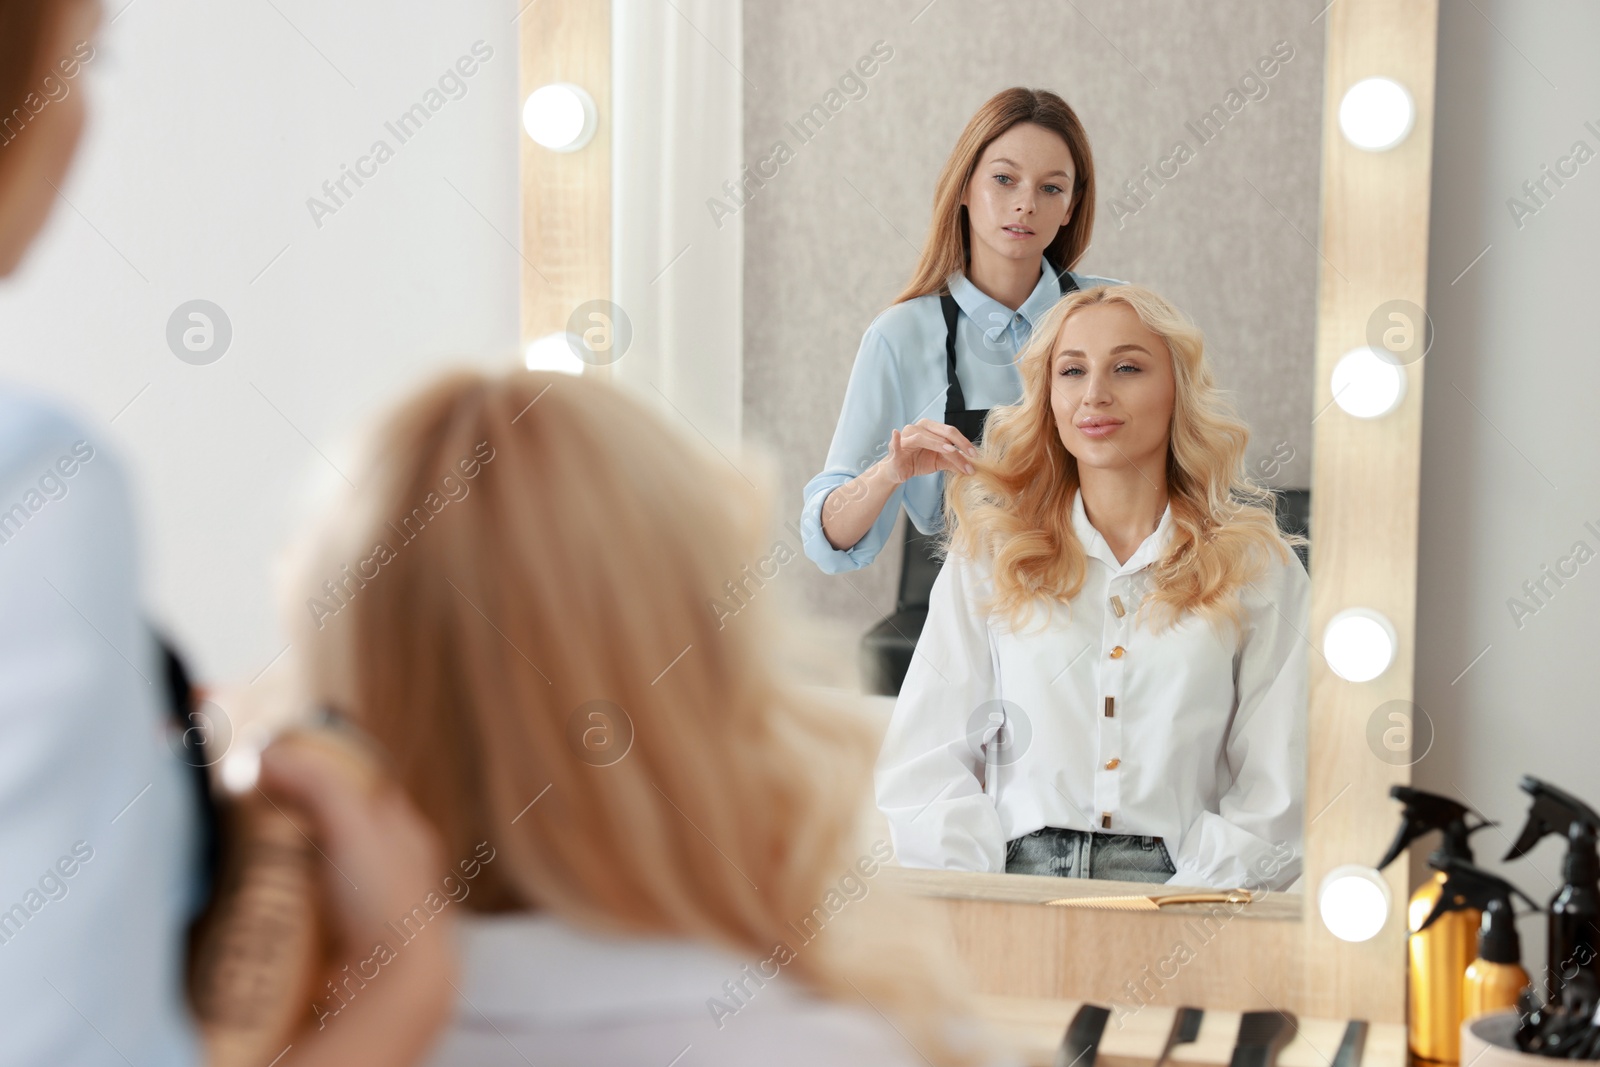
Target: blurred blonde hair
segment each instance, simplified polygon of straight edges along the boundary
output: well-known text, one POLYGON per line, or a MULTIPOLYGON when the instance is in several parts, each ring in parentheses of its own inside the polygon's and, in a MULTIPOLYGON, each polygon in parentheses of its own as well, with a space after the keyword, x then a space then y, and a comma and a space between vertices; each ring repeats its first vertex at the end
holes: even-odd
POLYGON ((497 849, 466 902, 480 911, 548 910, 581 925, 632 933, 692 936, 762 959, 781 942, 794 952, 781 968, 824 997, 867 1002, 893 1017, 921 1054, 940 1064, 970 1062, 947 1038, 960 993, 918 944, 880 924, 831 922, 807 945, 802 927, 857 860, 876 737, 870 726, 786 679, 776 657, 784 639, 760 590, 733 617, 714 606, 755 560, 772 554, 768 493, 618 389, 584 377, 522 371, 495 376, 464 372, 445 377, 400 406, 372 438, 370 456, 353 474, 359 487, 305 554, 289 592, 307 698, 332 704, 354 718, 389 751, 405 788, 440 831, 451 856, 468 856, 485 839, 497 849), (614 763, 584 757, 587 729, 627 730, 633 740, 614 763), (587 717, 596 700, 612 704, 608 722, 587 717))
POLYGON ((1062 443, 1051 403, 1054 358, 1061 330, 1072 315, 1088 307, 1124 304, 1165 343, 1171 358, 1175 387, 1166 469, 1172 525, 1168 549, 1152 569, 1150 594, 1142 598, 1138 616, 1156 630, 1175 624, 1182 613, 1193 612, 1213 622, 1243 626, 1239 589, 1264 571, 1272 555, 1286 562, 1293 557, 1289 546, 1308 543, 1303 537, 1281 535, 1276 521, 1276 495, 1246 478, 1243 464, 1250 431, 1216 383, 1200 330, 1171 304, 1146 287, 1126 284, 1097 286, 1067 294, 1042 317, 1019 359, 1024 394, 1018 405, 995 408, 986 423, 973 474, 946 473, 945 502, 948 519, 943 547, 971 558, 990 557, 993 563, 993 594, 986 608, 1021 626, 1040 597, 1067 603, 1081 590, 1086 574, 1086 552, 1072 524, 1073 501, 1080 484, 1077 462, 1062 443))

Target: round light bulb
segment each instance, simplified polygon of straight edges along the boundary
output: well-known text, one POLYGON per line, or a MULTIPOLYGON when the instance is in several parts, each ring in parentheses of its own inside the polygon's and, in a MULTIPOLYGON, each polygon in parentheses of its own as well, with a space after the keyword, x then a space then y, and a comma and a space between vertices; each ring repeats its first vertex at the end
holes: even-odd
POLYGON ((1390 149, 1401 143, 1412 129, 1415 119, 1415 107, 1410 94, 1400 83, 1386 77, 1370 77, 1357 82, 1346 91, 1339 106, 1339 122, 1342 133, 1351 144, 1364 150, 1377 152, 1390 149))
POLYGON ((525 350, 525 364, 527 369, 559 372, 576 375, 582 374, 585 364, 576 353, 582 343, 580 339, 566 332, 554 332, 539 338, 528 344, 525 350))
POLYGON ((1323 634, 1323 653, 1331 669, 1343 679, 1354 682, 1364 682, 1379 677, 1393 662, 1397 645, 1397 636, 1391 623, 1380 613, 1364 608, 1352 608, 1338 613, 1329 622, 1323 634))
POLYGON ((581 87, 568 83, 555 83, 538 88, 526 100, 522 116, 524 128, 536 143, 557 152, 569 152, 579 150, 592 139, 597 125, 597 109, 592 97, 581 87))
POLYGON ((1333 398, 1340 408, 1353 416, 1366 419, 1379 417, 1394 410, 1405 396, 1405 373, 1403 368, 1370 348, 1364 347, 1347 352, 1336 364, 1330 377, 1333 398))
POLYGON ((262 749, 256 742, 245 742, 236 745, 223 757, 218 769, 222 786, 227 793, 237 796, 248 792, 255 787, 260 775, 262 749))
POLYGON ((1345 865, 1332 869, 1323 880, 1318 893, 1319 911, 1324 924, 1334 936, 1349 942, 1362 942, 1376 936, 1386 924, 1392 904, 1391 892, 1380 873, 1373 868, 1356 865, 1345 865))

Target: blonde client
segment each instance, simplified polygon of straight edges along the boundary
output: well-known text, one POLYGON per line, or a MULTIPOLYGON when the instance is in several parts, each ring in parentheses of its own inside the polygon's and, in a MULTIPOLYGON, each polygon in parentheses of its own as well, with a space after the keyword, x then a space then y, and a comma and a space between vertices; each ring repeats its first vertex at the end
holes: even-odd
POLYGON ((876 794, 902 865, 1221 887, 1286 888, 1298 878, 1301 861, 1309 578, 1275 520, 1275 498, 1242 473, 1249 433, 1214 382, 1200 331, 1160 296, 1141 286, 1113 284, 1067 295, 1045 316, 1020 360, 1025 393, 1019 405, 995 409, 971 474, 950 473, 946 491, 948 559, 933 588, 927 619, 876 766, 876 794))
POLYGON ((406 404, 380 428, 352 478, 358 487, 300 560, 290 590, 307 699, 343 710, 383 745, 410 797, 441 834, 449 858, 488 855, 463 903, 461 976, 455 1020, 431 1062, 477 1064, 892 1064, 964 1062, 956 1001, 916 945, 862 921, 889 891, 871 885, 889 845, 857 842, 875 747, 870 728, 785 681, 774 655, 782 645, 759 598, 733 618, 712 609, 728 582, 770 547, 766 505, 737 472, 619 391, 584 378, 523 373, 450 376, 406 404))

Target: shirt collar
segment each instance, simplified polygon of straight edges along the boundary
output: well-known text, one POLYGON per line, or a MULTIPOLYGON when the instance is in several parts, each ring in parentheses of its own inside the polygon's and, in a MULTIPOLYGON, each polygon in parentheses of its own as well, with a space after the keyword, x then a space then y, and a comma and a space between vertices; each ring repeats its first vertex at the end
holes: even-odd
POLYGON ((1087 518, 1080 487, 1074 494, 1072 517, 1074 529, 1087 554, 1105 563, 1114 574, 1133 573, 1157 561, 1167 546, 1172 526, 1170 499, 1154 532, 1147 537, 1125 563, 1119 563, 1105 539, 1087 518))
MULTIPOLYGON (((1012 311, 977 288, 959 269, 946 280, 950 293, 960 308, 972 320, 986 330, 1008 327, 1014 315, 1012 311)), ((1061 297, 1061 289, 1056 269, 1045 257, 1041 256, 1041 275, 1035 287, 1018 311, 1027 323, 1030 331, 1038 321, 1061 297)))

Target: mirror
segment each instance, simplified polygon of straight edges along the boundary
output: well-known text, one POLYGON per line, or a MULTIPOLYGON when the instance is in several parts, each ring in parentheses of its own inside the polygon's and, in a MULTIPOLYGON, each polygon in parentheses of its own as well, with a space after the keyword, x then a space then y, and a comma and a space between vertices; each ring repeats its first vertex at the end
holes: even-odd
MULTIPOLYGON (((523 246, 523 330, 531 352, 599 298, 631 323, 632 348, 574 352, 583 370, 635 386, 742 468, 741 444, 778 460, 781 543, 746 579, 753 593, 774 581, 844 635, 836 659, 850 666, 864 630, 899 620, 904 520, 889 531, 880 560, 850 573, 824 575, 803 556, 797 519, 803 486, 822 469, 863 331, 909 280, 928 224, 935 178, 963 124, 993 91, 1015 83, 1058 89, 1080 112, 1094 148, 1105 206, 1118 187, 1169 156, 1169 139, 1240 85, 1237 113, 1119 228, 1101 214, 1083 269, 1149 284, 1205 329, 1222 384, 1234 392, 1262 459, 1283 439, 1296 450, 1265 483, 1313 492, 1312 642, 1342 615, 1378 612, 1393 628, 1382 674, 1340 674, 1310 649, 1304 886, 1316 887, 1335 866, 1373 862, 1394 828, 1389 786, 1410 781, 1406 759, 1373 739, 1385 705, 1413 698, 1422 386, 1422 352, 1391 351, 1355 389, 1341 375, 1348 353, 1388 343, 1389 310, 1402 305, 1419 321, 1426 294, 1437 7, 1431 0, 1291 2, 1270 16, 1233 0, 1219 5, 1119 4, 1112 15, 1086 5, 1014 4, 991 24, 950 0, 762 11, 695 0, 668 5, 551 0, 548 21, 520 24, 523 93, 553 82, 583 83, 595 100, 601 131, 583 151, 556 154, 523 140, 523 246), (1393 78, 1414 104, 1401 142, 1384 150, 1339 128, 1345 94, 1370 77, 1393 78), (1241 77, 1280 38, 1297 50, 1261 93, 1241 77), (895 51, 867 74, 857 65, 880 40, 895 51), (1279 365, 1303 372, 1282 371, 1283 391, 1250 390, 1279 365), (1278 435, 1273 406, 1303 413, 1278 435), (1261 337, 1287 329, 1281 351, 1261 337)), ((1033 906, 1061 896, 1095 897, 1151 889, 1143 883, 892 867, 884 877, 925 897, 986 993, 1104 1000, 1145 961, 1162 960, 1200 905, 1176 904, 1154 915, 1094 908, 1033 906), (1110 967, 1063 967, 1064 947, 1110 967)), ((1358 944, 1337 939, 1295 893, 1274 893, 1234 912, 1222 950, 1203 952, 1153 995, 1159 1003, 1291 1010, 1401 1022, 1405 993, 1403 921, 1358 944)), ((1393 864, 1382 875, 1396 900, 1407 894, 1406 871, 1393 864)), ((886 726, 895 699, 872 696, 886 726)))
MULTIPOLYGON (((1005 19, 977 4, 895 5, 895 11, 745 6, 744 48, 746 154, 766 183, 739 208, 744 229, 745 434, 784 459, 785 490, 796 503, 830 474, 843 485, 887 454, 889 425, 840 428, 843 420, 946 423, 946 333, 936 296, 923 297, 921 322, 890 307, 913 281, 934 227, 936 184, 966 125, 994 94, 1014 85, 1053 90, 1076 112, 1093 152, 1093 231, 1071 269, 1082 288, 1102 277, 1139 283, 1172 304, 1204 333, 1205 358, 1250 434, 1242 465, 1255 482, 1276 490, 1284 529, 1309 532, 1318 274, 1339 269, 1318 253, 1325 32, 1321 2, 1265 6, 1231 0, 1220 4, 1028 5, 1005 19), (904 382, 916 398, 886 399, 904 382)), ((1085 478, 1074 528, 1088 532, 1084 609, 1032 639, 998 634, 965 597, 926 599, 939 565, 905 511, 927 518, 940 506, 935 474, 909 481, 854 548, 797 568, 810 609, 864 637, 860 655, 893 747, 879 780, 884 818, 906 865, 949 870, 1064 874, 1063 895, 1082 875, 1211 887, 1290 888, 1303 846, 1305 771, 1290 749, 1304 743, 1310 627, 1278 609, 1309 604, 1309 580, 1284 578, 1254 598, 1256 641, 1217 637, 1196 619, 1163 638, 1129 623, 1150 592, 1156 544, 1118 537, 1123 477, 1085 478), (1234 721, 1233 704, 1252 716, 1248 731, 1234 721)), ((1046 261, 1008 303, 1001 270, 959 292, 957 376, 970 412, 1019 403, 1021 343, 1060 289, 1046 261)), ((1009 177, 1039 190, 1029 218, 1048 216, 1048 170, 1084 171, 1061 136, 1032 125, 1043 136, 1017 146, 1009 177)), ((992 158, 981 158, 971 181, 996 180, 992 158)), ((1101 474, 1119 467, 1101 447, 1101 474)))

